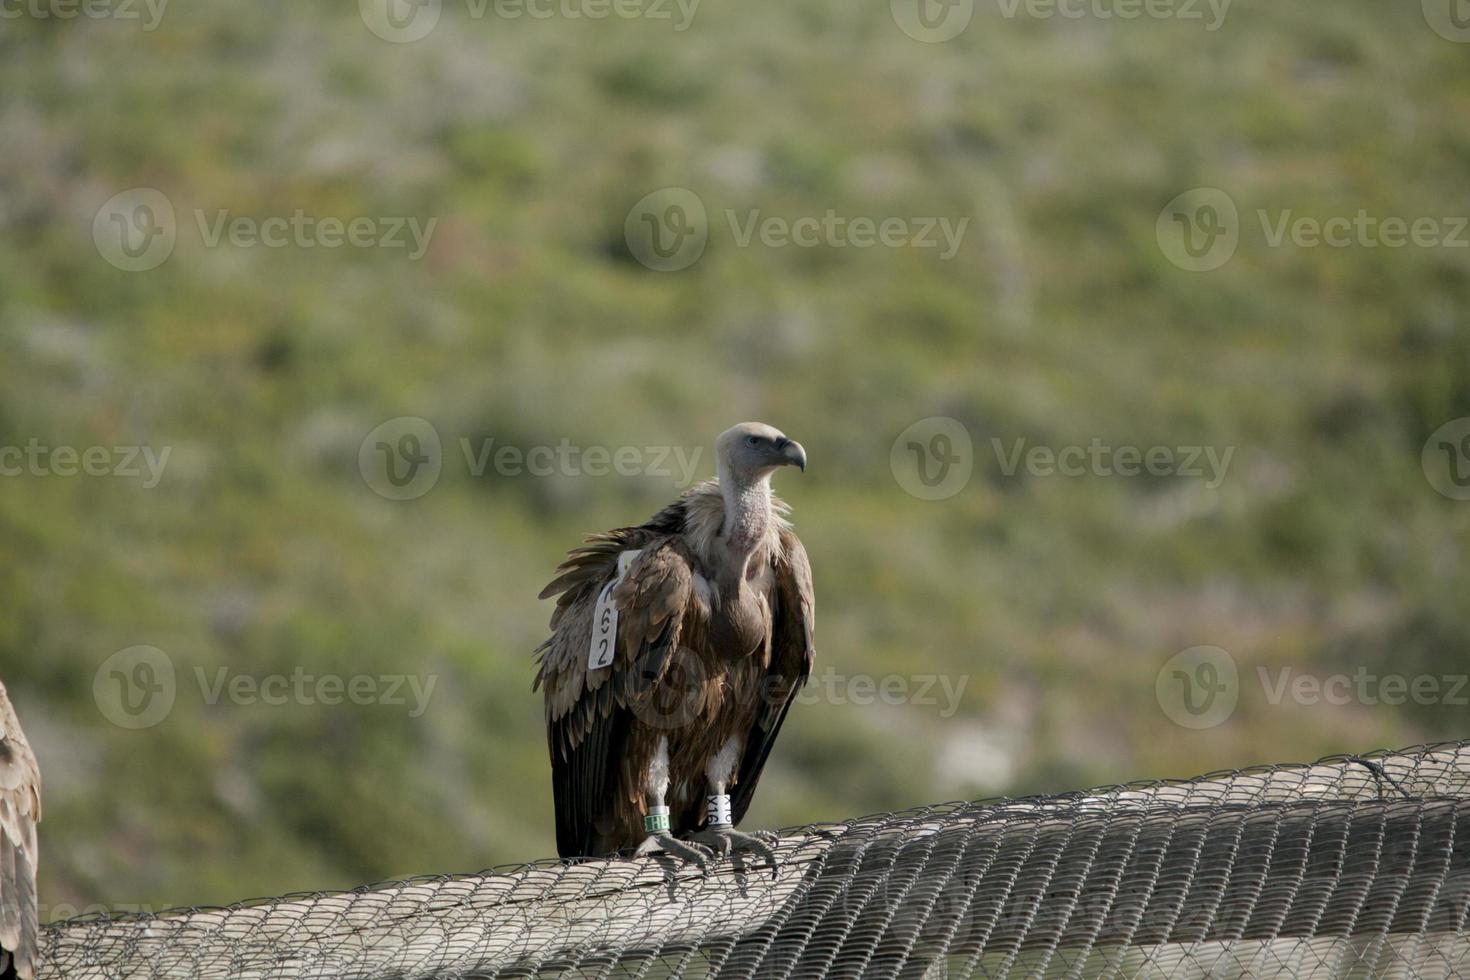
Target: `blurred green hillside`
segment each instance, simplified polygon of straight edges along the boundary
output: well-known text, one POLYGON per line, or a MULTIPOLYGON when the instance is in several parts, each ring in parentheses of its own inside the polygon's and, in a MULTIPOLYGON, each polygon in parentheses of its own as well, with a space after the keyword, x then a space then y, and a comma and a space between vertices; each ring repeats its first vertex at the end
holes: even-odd
POLYGON ((1214 32, 1195 20, 1038 17, 983 0, 958 38, 927 44, 900 31, 887 3, 704 0, 685 31, 666 20, 474 17, 457 1, 422 41, 390 44, 369 31, 355 6, 260 1, 169 5, 156 31, 129 20, 0 20, 0 446, 169 448, 162 479, 26 473, 0 477, 0 667, 47 773, 42 886, 46 905, 213 903, 418 873, 463 871, 554 854, 549 778, 530 657, 550 613, 534 596, 582 533, 642 520, 679 491, 671 477, 474 475, 460 445, 703 448, 698 477, 710 475, 713 436, 746 417, 775 423, 808 447, 809 472, 777 475, 816 568, 819 665, 840 677, 962 680, 957 706, 821 694, 792 713, 749 822, 772 827, 961 797, 1044 791, 1465 735, 1464 704, 1272 703, 1258 673, 1457 676, 1470 664, 1470 506, 1434 491, 1420 463, 1430 433, 1470 411, 1470 248, 1270 246, 1255 215, 1442 217, 1470 214, 1470 49, 1435 34, 1415 2, 1238 0, 1214 32), (287 216, 438 218, 423 258, 393 249, 209 246, 194 215, 287 216), (969 218, 954 258, 917 248, 740 245, 725 215, 969 218), (1005 474, 992 444, 1211 447, 1234 452, 1218 488, 1192 477, 1005 474), (216 677, 408 675, 435 683, 428 707, 204 697, 195 670, 216 677), (1195 187, 1222 188, 1240 208, 1239 251, 1211 273, 1179 269, 1155 237, 1161 208, 1195 187), (683 271, 657 272, 637 262, 624 233, 630 207, 666 186, 690 189, 709 212, 707 249, 683 271), (1239 706, 1221 725, 1196 731, 1173 723, 1155 686, 1168 658, 1197 644, 1224 648, 1239 667, 1239 706), (363 479, 358 450, 377 425, 422 416, 444 440, 440 480, 417 500, 386 500, 363 479), (151 272, 116 268, 92 237, 99 207, 133 187, 161 191, 178 215, 175 252, 151 272), (928 416, 953 418, 972 437, 974 476, 954 497, 930 502, 906 492, 889 459, 899 433, 928 416), (164 651, 177 674, 176 703, 156 725, 120 728, 100 709, 109 656, 140 644, 164 651))

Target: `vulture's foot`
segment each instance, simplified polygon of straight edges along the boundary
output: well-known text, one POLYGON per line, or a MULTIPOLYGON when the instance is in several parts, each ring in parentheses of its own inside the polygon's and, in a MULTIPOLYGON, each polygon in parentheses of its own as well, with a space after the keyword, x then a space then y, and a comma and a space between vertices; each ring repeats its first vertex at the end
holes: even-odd
POLYGON ((775 847, 779 842, 779 835, 769 831, 741 832, 731 826, 711 825, 691 836, 690 840, 706 846, 720 857, 751 853, 759 855, 769 866, 774 878, 778 864, 775 847))
POLYGON ((635 857, 647 857, 657 855, 668 855, 705 868, 713 855, 710 849, 694 842, 680 840, 665 832, 655 832, 649 834, 635 851, 635 857))

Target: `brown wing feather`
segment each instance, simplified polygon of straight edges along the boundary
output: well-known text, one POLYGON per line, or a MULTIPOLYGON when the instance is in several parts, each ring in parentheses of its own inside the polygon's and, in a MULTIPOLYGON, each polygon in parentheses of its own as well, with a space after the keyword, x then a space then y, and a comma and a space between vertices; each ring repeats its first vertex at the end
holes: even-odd
POLYGON ((692 561, 676 533, 683 518, 674 505, 645 525, 595 535, 570 555, 542 596, 560 595, 552 620, 553 635, 538 648, 540 663, 535 685, 544 687, 549 750, 551 755, 559 853, 565 858, 603 853, 615 829, 610 823, 622 766, 646 766, 648 760, 627 758, 624 750, 635 704, 653 688, 666 670, 670 651, 675 650, 692 594, 692 561), (616 573, 617 558, 625 549, 642 549, 613 595, 619 614, 616 656, 611 666, 589 671, 587 661, 597 596, 616 573))
POLYGON ((41 779, 38 764, 24 736, 4 688, 0 684, 0 976, 5 973, 7 962, 21 980, 33 980, 38 946, 38 916, 35 876, 38 863, 37 824, 41 818, 41 779))
POLYGON ((733 818, 737 824, 742 820, 750 804, 759 778, 791 704, 810 675, 815 655, 814 643, 815 603, 811 569, 805 550, 798 537, 788 528, 781 530, 782 553, 773 563, 776 580, 776 606, 773 617, 771 658, 762 708, 747 739, 732 799, 733 818))

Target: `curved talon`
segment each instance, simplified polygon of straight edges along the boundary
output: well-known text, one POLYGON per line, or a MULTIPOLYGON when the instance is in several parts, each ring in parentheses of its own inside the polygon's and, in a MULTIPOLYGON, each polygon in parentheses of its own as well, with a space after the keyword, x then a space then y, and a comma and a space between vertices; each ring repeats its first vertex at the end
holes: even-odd
POLYGON ((702 869, 706 868, 714 853, 710 849, 696 842, 680 840, 667 833, 651 833, 639 846, 635 852, 635 857, 644 857, 659 854, 666 854, 697 865, 702 869))
POLYGON ((724 858, 737 853, 753 852, 763 858, 775 876, 778 865, 775 846, 779 841, 778 835, 768 831, 759 831, 748 833, 737 831, 731 826, 711 825, 692 835, 688 840, 708 846, 712 852, 724 858))

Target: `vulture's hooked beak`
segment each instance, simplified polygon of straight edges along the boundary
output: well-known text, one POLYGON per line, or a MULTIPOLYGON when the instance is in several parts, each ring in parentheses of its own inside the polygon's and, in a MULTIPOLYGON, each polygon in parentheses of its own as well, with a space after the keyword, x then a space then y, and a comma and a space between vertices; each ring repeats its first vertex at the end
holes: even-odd
POLYGON ((800 443, 788 439, 780 448, 783 458, 791 465, 795 465, 804 473, 807 460, 805 451, 800 443))

